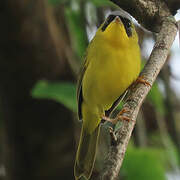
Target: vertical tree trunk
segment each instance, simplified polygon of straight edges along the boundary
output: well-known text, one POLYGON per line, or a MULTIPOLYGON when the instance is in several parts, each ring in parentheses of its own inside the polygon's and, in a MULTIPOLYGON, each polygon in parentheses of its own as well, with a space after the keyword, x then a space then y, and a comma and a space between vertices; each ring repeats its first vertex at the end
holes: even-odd
POLYGON ((39 100, 31 98, 31 89, 38 80, 43 78, 50 79, 72 79, 72 74, 66 60, 67 58, 63 51, 59 50, 58 54, 46 19, 44 1, 39 0, 33 1, 18 0, 14 1, 10 0, 0 1, 0 20, 1 24, 0 33, 0 90, 1 108, 5 129, 5 151, 6 179, 11 180, 32 180, 48 179, 52 180, 61 179, 73 179, 73 157, 74 153, 73 124, 71 113, 65 108, 59 104, 49 100, 39 100))

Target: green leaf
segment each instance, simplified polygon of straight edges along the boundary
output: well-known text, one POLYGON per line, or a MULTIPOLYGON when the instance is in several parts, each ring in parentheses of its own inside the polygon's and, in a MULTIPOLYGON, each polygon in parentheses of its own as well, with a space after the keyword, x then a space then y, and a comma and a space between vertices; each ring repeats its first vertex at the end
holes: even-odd
POLYGON ((49 99, 54 100, 62 104, 74 112, 78 111, 77 110, 76 93, 76 88, 75 84, 68 82, 51 82, 43 80, 42 80, 38 82, 32 90, 32 96, 36 98, 45 99, 49 99))
POLYGON ((123 175, 124 179, 129 180, 164 180, 166 179, 165 174, 165 168, 163 162, 164 154, 161 152, 164 152, 160 149, 146 148, 135 148, 129 147, 125 156, 121 171, 121 175, 123 175))

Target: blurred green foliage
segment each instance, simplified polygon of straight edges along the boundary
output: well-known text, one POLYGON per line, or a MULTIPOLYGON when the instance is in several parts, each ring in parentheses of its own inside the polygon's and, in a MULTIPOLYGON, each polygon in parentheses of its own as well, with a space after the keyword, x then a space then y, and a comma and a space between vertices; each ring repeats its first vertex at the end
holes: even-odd
MULTIPOLYGON (((84 16, 82 16, 83 11, 82 13, 80 10, 74 10, 71 8, 66 8, 65 13, 67 23, 69 28, 70 34, 71 39, 74 51, 78 57, 78 59, 81 59, 85 52, 86 46, 87 48, 88 41, 86 32, 85 21, 84 16)), ((79 9, 81 8, 79 7, 78 7, 79 9)))
POLYGON ((149 101, 162 116, 166 115, 165 114, 164 98, 161 91, 160 90, 157 83, 155 82, 152 87, 147 97, 147 98, 149 101))
POLYGON ((93 3, 96 7, 107 6, 112 7, 110 6, 115 6, 113 3, 108 0, 90 0, 92 1, 88 0, 93 3))
MULTIPOLYGON (((177 168, 179 165, 180 159, 177 149, 175 145, 171 139, 169 135, 168 135, 164 137, 166 145, 166 146, 163 150, 165 155, 163 161, 164 159, 164 163, 166 167, 166 169, 167 169, 171 170, 169 169, 177 168)), ((154 133, 149 137, 150 143, 151 141, 151 146, 156 147, 164 147, 162 140, 162 138, 158 133, 154 133)))
POLYGON ((149 148, 141 148, 129 147, 127 150, 123 163, 121 171, 121 175, 127 180, 164 180, 166 179, 165 174, 165 167, 163 163, 164 154, 162 150, 155 149, 149 148))
POLYGON ((56 101, 62 104, 66 107, 70 109, 71 111, 76 112, 77 110, 76 92, 76 88, 75 84, 68 82, 51 82, 43 80, 42 80, 38 82, 32 90, 32 95, 34 98, 49 99, 56 101))
POLYGON ((48 3, 52 5, 56 5, 60 3, 64 3, 70 1, 68 0, 48 0, 48 3))

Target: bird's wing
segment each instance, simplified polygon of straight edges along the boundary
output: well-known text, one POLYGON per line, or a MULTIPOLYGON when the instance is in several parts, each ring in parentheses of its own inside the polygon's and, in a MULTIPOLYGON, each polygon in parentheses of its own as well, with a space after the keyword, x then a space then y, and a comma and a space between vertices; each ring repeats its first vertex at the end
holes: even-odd
POLYGON ((89 44, 85 54, 84 57, 84 61, 81 67, 77 84, 77 93, 78 109, 78 114, 79 120, 82 120, 82 113, 81 108, 83 100, 83 96, 82 83, 84 75, 89 64, 89 60, 88 55, 89 49, 91 48, 94 41, 94 37, 89 44))
POLYGON ((88 66, 89 62, 87 58, 87 53, 86 53, 82 67, 79 74, 79 78, 77 84, 77 93, 78 109, 78 116, 80 121, 82 119, 82 115, 81 108, 83 100, 82 85, 83 78, 86 70, 88 66))

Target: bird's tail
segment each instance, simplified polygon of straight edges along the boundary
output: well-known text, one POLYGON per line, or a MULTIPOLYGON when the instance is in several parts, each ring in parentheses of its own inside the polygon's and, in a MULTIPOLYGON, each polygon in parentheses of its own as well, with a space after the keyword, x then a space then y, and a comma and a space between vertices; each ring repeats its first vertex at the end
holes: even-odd
POLYGON ((98 127, 90 134, 88 133, 84 127, 82 127, 80 140, 76 156, 75 164, 74 169, 74 173, 76 180, 83 176, 89 179, 91 175, 95 160, 97 144, 98 144, 98 141, 100 129, 100 125, 98 125, 98 127))

